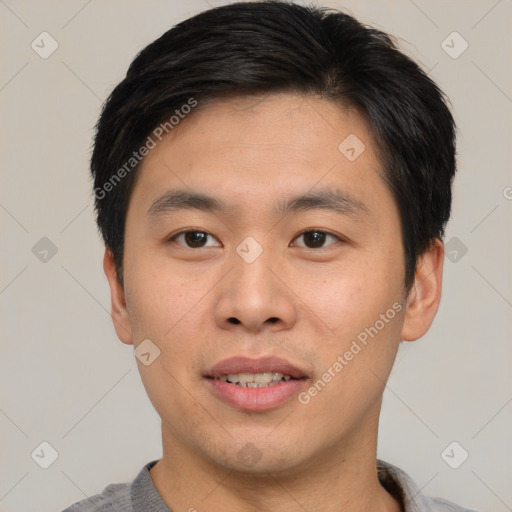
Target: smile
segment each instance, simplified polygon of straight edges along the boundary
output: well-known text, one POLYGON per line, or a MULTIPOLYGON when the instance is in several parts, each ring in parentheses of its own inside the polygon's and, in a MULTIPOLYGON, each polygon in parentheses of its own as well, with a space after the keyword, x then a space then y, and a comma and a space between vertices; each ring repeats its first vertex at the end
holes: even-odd
POLYGON ((287 382, 293 378, 289 375, 285 375, 278 372, 265 372, 263 373, 257 373, 253 374, 247 373, 229 374, 220 376, 218 380, 236 385, 241 387, 254 388, 270 387, 271 386, 277 385, 282 382, 287 382))
POLYGON ((243 357, 235 357, 219 362, 204 375, 208 388, 215 398, 236 409, 251 411, 264 411, 274 409, 280 406, 302 391, 306 387, 308 379, 305 372, 285 359, 274 357, 266 357, 254 359, 243 357))

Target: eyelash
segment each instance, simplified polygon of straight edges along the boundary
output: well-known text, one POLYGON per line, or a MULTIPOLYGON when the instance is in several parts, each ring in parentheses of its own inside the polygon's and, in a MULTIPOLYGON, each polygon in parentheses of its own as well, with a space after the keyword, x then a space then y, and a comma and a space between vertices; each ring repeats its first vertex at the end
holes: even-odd
MULTIPOLYGON (((329 232, 321 229, 309 229, 302 232, 294 238, 294 240, 306 234, 311 233, 318 233, 336 238, 340 242, 346 241, 340 237, 329 232)), ((201 233, 210 236, 214 238, 211 234, 205 231, 199 230, 184 230, 174 235, 168 239, 168 242, 174 242, 179 236, 184 235, 188 233, 201 233)), ((303 246, 302 247, 307 249, 316 250, 325 249, 331 245, 335 245, 336 244, 331 244, 325 247, 315 248, 310 248, 303 246)), ((191 249, 204 249, 209 247, 201 247, 197 248, 191 247, 185 245, 184 248, 191 249)))

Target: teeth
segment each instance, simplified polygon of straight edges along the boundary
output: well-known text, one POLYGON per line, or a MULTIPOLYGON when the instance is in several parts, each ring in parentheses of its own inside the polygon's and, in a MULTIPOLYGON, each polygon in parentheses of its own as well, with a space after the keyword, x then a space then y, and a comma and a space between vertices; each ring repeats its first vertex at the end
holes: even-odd
POLYGON ((250 383, 254 382, 254 375, 252 374, 240 373, 238 378, 238 382, 243 383, 250 383))
POLYGON ((253 388, 260 387, 265 387, 275 385, 283 381, 290 381, 292 377, 291 376, 276 372, 265 372, 261 373, 251 374, 246 373, 223 375, 218 379, 222 381, 236 384, 242 387, 249 387, 253 388))
POLYGON ((267 384, 271 382, 273 378, 273 377, 272 373, 268 372, 264 373, 255 374, 253 380, 254 383, 262 383, 267 384))

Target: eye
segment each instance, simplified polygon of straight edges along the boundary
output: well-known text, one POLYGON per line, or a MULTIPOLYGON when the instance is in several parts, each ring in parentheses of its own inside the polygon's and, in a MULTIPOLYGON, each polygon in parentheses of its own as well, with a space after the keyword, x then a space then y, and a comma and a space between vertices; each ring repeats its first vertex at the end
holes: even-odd
MULTIPOLYGON (((335 240, 339 241, 343 240, 337 236, 321 230, 309 230, 304 232, 296 238, 304 237, 305 245, 301 247, 316 249, 314 248, 322 248, 328 236, 335 240)), ((328 245, 333 245, 332 243, 328 245)))
MULTIPOLYGON (((173 242, 179 239, 183 239, 185 242, 185 247, 192 248, 196 248, 211 247, 213 246, 204 245, 208 237, 214 237, 208 233, 202 231, 194 230, 189 230, 187 231, 183 231, 175 235, 168 240, 173 242)), ((183 245, 182 243, 178 245, 183 245)))
MULTIPOLYGON (((190 248, 196 249, 208 247, 212 247, 212 245, 205 245, 208 237, 215 238, 207 232, 196 230, 189 230, 180 232, 170 238, 168 242, 176 242, 180 245, 190 248), (180 240, 185 243, 177 242, 180 240)), ((301 246, 312 249, 324 248, 323 247, 328 237, 334 240, 333 244, 337 241, 341 241, 341 238, 337 236, 321 230, 308 230, 299 235, 295 240, 299 239, 300 237, 304 237, 305 245, 301 246)), ((327 245, 333 245, 332 243, 327 245)))

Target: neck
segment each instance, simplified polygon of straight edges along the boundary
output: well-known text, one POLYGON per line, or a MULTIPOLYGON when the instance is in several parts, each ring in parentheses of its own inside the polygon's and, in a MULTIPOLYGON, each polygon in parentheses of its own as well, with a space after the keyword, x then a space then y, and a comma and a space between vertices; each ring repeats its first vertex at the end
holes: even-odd
POLYGON ((221 466, 199 454, 175 439, 171 431, 162 422, 163 457, 150 471, 152 481, 164 501, 171 510, 218 512, 228 510, 244 512, 269 511, 276 512, 316 511, 333 512, 342 510, 346 512, 400 512, 400 504, 381 485, 377 477, 376 462, 376 448, 378 421, 378 410, 376 417, 353 429, 354 433, 334 446, 330 446, 294 468, 281 471, 261 472, 238 471, 221 466))

